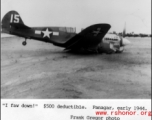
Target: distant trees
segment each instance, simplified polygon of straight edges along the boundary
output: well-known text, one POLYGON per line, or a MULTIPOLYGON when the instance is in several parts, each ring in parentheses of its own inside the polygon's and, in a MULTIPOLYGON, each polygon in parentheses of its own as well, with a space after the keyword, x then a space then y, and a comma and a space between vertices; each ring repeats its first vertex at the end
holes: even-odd
POLYGON ((116 31, 113 31, 113 34, 117 34, 116 31))
MULTIPOLYGON (((127 33, 126 32, 125 37, 151 37, 151 34, 145 34, 141 33, 137 34, 133 32, 129 33, 127 33)), ((114 34, 118 34, 118 35, 122 36, 124 34, 122 32, 118 33, 115 32, 115 31, 111 32, 114 34)))

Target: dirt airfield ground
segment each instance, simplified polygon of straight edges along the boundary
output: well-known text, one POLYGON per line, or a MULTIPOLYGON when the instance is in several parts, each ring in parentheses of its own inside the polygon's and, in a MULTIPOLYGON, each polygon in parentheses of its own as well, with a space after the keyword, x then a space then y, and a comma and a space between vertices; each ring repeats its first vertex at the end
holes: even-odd
POLYGON ((127 38, 133 43, 126 47, 125 51, 121 54, 110 54, 112 55, 102 54, 84 55, 68 53, 62 50, 64 49, 57 47, 50 44, 32 40, 27 40, 27 46, 22 46, 23 38, 15 37, 8 37, 6 38, 1 38, 1 98, 4 99, 70 99, 115 99, 146 99, 151 99, 151 38, 127 38))

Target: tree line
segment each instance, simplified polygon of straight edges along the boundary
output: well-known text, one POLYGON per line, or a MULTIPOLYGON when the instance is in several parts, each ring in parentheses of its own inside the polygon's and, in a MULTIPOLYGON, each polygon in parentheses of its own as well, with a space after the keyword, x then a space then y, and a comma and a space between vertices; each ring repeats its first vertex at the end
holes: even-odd
MULTIPOLYGON (((150 34, 146 34, 140 33, 138 34, 133 32, 131 33, 127 33, 126 32, 125 37, 151 37, 152 35, 150 34)), ((117 34, 118 35, 123 36, 123 33, 122 32, 118 33, 117 33, 114 31, 113 30, 113 34, 117 34)))

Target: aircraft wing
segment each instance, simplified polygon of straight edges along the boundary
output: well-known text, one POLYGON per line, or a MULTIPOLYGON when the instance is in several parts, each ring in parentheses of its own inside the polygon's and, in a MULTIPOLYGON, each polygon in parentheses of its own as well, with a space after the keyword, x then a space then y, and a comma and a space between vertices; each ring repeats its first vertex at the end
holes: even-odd
POLYGON ((108 24, 96 24, 91 26, 90 26, 83 30, 79 33, 70 39, 65 43, 65 48, 66 50, 71 49, 75 49, 84 48, 88 49, 98 45, 102 40, 102 39, 108 31, 109 30, 111 26, 108 24))

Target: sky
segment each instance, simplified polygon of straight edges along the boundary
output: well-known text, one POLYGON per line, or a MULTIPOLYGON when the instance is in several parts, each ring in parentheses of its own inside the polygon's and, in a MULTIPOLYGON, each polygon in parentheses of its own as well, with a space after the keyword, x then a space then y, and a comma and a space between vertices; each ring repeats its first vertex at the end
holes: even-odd
POLYGON ((23 21, 26 25, 31 27, 38 26, 57 26, 76 27, 78 33, 82 28, 84 28, 93 24, 102 23, 107 23, 111 25, 111 27, 110 32, 114 31, 118 32, 122 32, 126 22, 126 29, 127 33, 133 32, 136 33, 142 33, 151 34, 151 0, 1 0, 1 21, 3 17, 8 11, 12 10, 16 10, 20 15, 23 21))

